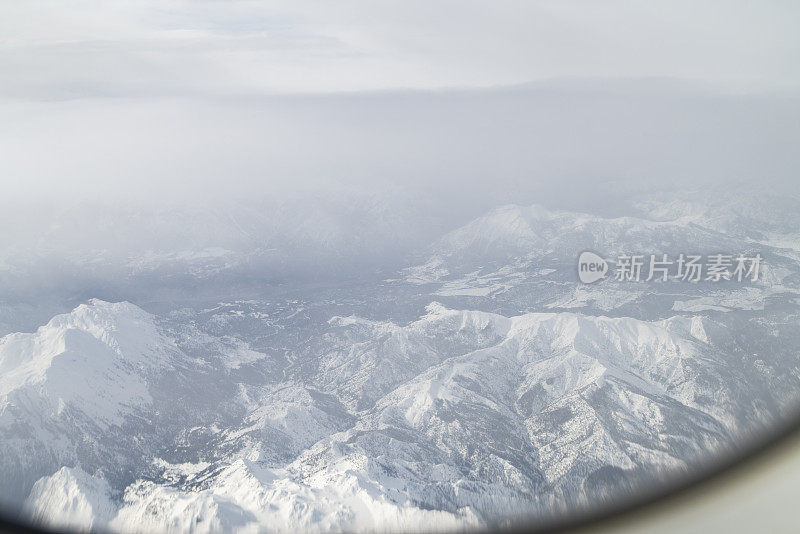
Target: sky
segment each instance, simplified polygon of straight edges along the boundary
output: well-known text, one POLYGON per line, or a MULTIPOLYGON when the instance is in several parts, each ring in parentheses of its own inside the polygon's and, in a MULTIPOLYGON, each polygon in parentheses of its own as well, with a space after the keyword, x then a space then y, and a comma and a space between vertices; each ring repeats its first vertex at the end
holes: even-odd
POLYGON ((59 99, 84 97, 344 91, 489 87, 565 77, 660 77, 684 79, 736 91, 785 91, 800 88, 800 31, 800 5, 792 1, 577 1, 573 0, 484 2, 439 0, 420 2, 193 0, 30 0, 0 3, 0 95, 24 99, 59 99))
POLYGON ((193 190, 219 191, 219 183, 240 190, 358 181, 431 181, 480 183, 526 172, 543 179, 579 175, 651 174, 665 180, 670 169, 680 176, 745 168, 744 177, 766 163, 766 173, 789 174, 796 162, 780 151, 794 132, 800 76, 800 4, 792 1, 493 1, 358 2, 214 0, 28 0, 0 3, 0 160, 5 200, 44 196, 159 194, 193 190), (746 147, 753 147, 753 158, 741 162, 746 147), (705 161, 692 147, 708 147, 705 161), (725 157, 733 158, 719 166, 707 160, 725 157))

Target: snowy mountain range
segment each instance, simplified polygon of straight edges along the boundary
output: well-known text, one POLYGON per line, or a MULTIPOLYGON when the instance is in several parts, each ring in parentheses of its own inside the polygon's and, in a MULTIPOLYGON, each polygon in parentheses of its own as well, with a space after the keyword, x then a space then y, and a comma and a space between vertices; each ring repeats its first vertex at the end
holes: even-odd
POLYGON ((703 206, 662 199, 635 199, 636 212, 623 216, 602 216, 534 206, 501 206, 439 237, 390 275, 353 283, 284 283, 243 299, 224 297, 229 286, 219 282, 217 297, 153 299, 151 291, 137 303, 94 299, 55 316, 31 333, 14 332, 0 338, 0 502, 7 513, 48 526, 127 532, 293 531, 450 529, 493 524, 522 516, 549 517, 615 499, 672 476, 695 470, 793 412, 800 389, 800 242, 792 234, 800 223, 790 198, 774 210, 759 199, 729 204, 735 213, 724 213, 711 201, 703 206), (761 279, 742 283, 623 283, 608 278, 590 286, 577 282, 575 260, 586 249, 611 257, 623 253, 761 253, 765 263, 761 279))

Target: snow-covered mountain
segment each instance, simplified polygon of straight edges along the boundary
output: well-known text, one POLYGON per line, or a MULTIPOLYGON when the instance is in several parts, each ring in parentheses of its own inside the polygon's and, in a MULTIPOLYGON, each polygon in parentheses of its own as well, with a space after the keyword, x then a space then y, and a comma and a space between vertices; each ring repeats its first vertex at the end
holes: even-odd
POLYGON ((550 210, 538 205, 527 206, 507 205, 496 209, 447 234, 430 247, 431 255, 426 264, 407 270, 412 279, 420 282, 437 280, 450 274, 462 274, 466 270, 495 266, 499 268, 520 259, 533 260, 574 260, 583 250, 595 250, 611 258, 618 254, 689 253, 724 250, 739 250, 746 244, 750 249, 754 245, 739 237, 722 233, 709 221, 700 216, 677 216, 665 221, 627 216, 621 217, 607 217, 567 211, 550 210))
POLYGON ((5 504, 15 505, 22 501, 37 479, 61 467, 79 467, 90 474, 99 474, 116 488, 133 480, 159 449, 186 440, 182 435, 202 420, 207 423, 209 405, 217 414, 225 411, 219 405, 226 383, 208 380, 211 366, 184 354, 158 324, 154 316, 127 302, 109 303, 94 299, 67 314, 57 316, 33 333, 10 334, 0 339, 0 425, 3 437, 0 441, 0 488, 5 504))
MULTIPOLYGON (((549 209, 536 205, 526 207, 514 205, 500 207, 448 233, 429 247, 425 260, 403 271, 402 281, 431 288, 434 294, 457 306, 483 304, 498 310, 541 309, 563 310, 582 309, 590 312, 665 318, 679 310, 763 309, 765 300, 770 298, 793 299, 800 293, 797 275, 797 262, 800 257, 800 236, 785 231, 793 224, 800 228, 800 216, 790 210, 773 213, 762 203, 741 201, 724 209, 695 200, 693 204, 665 203, 648 216, 612 217, 549 209), (649 265, 650 256, 666 254, 672 262, 672 273, 676 271, 675 260, 682 254, 709 254, 752 255, 760 254, 763 260, 757 281, 735 287, 704 283, 617 283, 613 280, 616 258, 621 255, 641 255, 649 265), (577 257, 588 249, 609 260, 610 270, 606 279, 591 285, 577 284, 577 257), (736 211, 740 203, 748 207, 746 226, 736 211), (760 233, 751 229, 762 227, 772 230, 760 233), (743 234, 743 225, 750 229, 752 236, 743 234), (775 231, 779 220, 784 233, 775 231)), ((640 273, 642 282, 649 277, 646 264, 640 273)), ((639 199, 637 206, 648 206, 645 201, 639 199)))
MULTIPOLYGON (((793 411, 800 390, 799 249, 791 236, 791 209, 767 215, 753 202, 746 218, 764 231, 742 233, 750 223, 714 208, 638 202, 637 216, 612 217, 535 207, 500 207, 438 238, 426 249, 424 262, 399 269, 392 279, 371 278, 348 285, 321 281, 275 284, 243 300, 229 295, 230 286, 198 273, 157 299, 148 288, 139 304, 91 299, 28 333, 13 333, 0 338, 0 506, 26 520, 57 527, 125 532, 399 530, 451 529, 500 522, 525 513, 545 517, 609 501, 677 474, 692 472, 793 411), (624 283, 608 279, 586 286, 576 280, 575 259, 585 249, 611 256, 621 253, 761 253, 766 264, 757 283, 624 283)), ((200 255, 198 266, 212 265, 200 255)))
MULTIPOLYGON (((423 316, 405 326, 355 317, 334 317, 320 342, 335 348, 318 359, 317 372, 272 385, 239 383, 233 396, 241 411, 238 419, 209 413, 202 429, 191 419, 178 432, 183 438, 137 429, 136 440, 149 442, 127 451, 136 419, 154 417, 166 406, 148 392, 160 390, 154 374, 172 373, 177 381, 212 363, 186 357, 151 315, 130 304, 94 301, 52 321, 35 333, 3 337, 3 369, 25 369, 13 344, 24 344, 26 362, 36 362, 37 373, 12 372, 4 382, 4 452, 17 445, 14 465, 3 464, 4 480, 17 479, 17 487, 3 487, 3 495, 18 493, 26 484, 25 513, 43 523, 131 531, 233 530, 261 524, 280 530, 462 527, 513 515, 582 505, 598 495, 624 490, 649 473, 672 472, 702 463, 705 454, 724 449, 743 424, 771 416, 762 391, 750 375, 755 366, 734 365, 716 337, 724 337, 725 327, 705 317, 676 317, 659 321, 597 317, 571 313, 534 313, 510 317, 485 312, 452 310, 433 302, 423 316), (71 362, 75 350, 84 353, 81 377, 74 377, 53 362, 71 362), (46 414, 33 442, 30 434, 10 439, 20 426, 46 414), (113 476, 113 463, 124 457, 138 473, 133 477, 113 476), (93 443, 115 457, 90 459, 76 449, 93 443), (53 455, 48 474, 40 456, 32 456, 30 444, 53 455), (25 388, 41 399, 36 407, 21 405, 25 388), (94 343, 73 345, 78 336, 90 336, 94 343), (169 462, 157 456, 172 449, 169 462), (87 379, 95 386, 83 393, 87 379)), ((275 365, 275 360, 255 359, 250 366, 275 365)), ((219 366, 216 371, 222 381, 230 381, 219 366)))
POLYGON ((153 402, 149 387, 166 371, 180 364, 184 358, 172 342, 158 332, 150 315, 130 304, 93 301, 67 314, 58 316, 32 334, 10 334, 0 340, 0 423, 4 437, 0 442, 0 460, 4 476, 0 477, 3 495, 14 496, 26 492, 38 476, 53 468, 82 462, 104 469, 119 469, 132 450, 146 448, 146 443, 125 443, 123 428, 131 419, 144 413, 144 408, 153 402))

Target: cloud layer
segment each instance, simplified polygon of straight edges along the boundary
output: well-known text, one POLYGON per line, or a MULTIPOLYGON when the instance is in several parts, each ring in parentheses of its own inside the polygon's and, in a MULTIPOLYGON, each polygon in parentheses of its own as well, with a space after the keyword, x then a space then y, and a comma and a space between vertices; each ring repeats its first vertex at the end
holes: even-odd
POLYGON ((609 2, 567 1, 431 2, 365 2, 174 0, 151 1, 87 0, 33 0, 0 4, 0 96, 41 100, 106 96, 167 96, 209 94, 257 94, 280 92, 325 92, 409 88, 491 87, 561 77, 666 77, 686 79, 741 91, 783 90, 800 88, 800 43, 794 23, 800 12, 796 2, 692 1, 644 2, 614 0, 609 2))
POLYGON ((65 201, 76 197, 153 199, 165 196, 275 195, 344 187, 398 187, 425 195, 470 196, 482 202, 514 200, 533 183, 568 190, 560 185, 622 179, 631 182, 768 180, 789 183, 799 166, 792 141, 798 137, 800 43, 794 24, 800 11, 797 2, 691 1, 502 1, 365 2, 174 0, 31 0, 0 3, 0 167, 4 184, 1 204, 15 204, 21 197, 65 201))

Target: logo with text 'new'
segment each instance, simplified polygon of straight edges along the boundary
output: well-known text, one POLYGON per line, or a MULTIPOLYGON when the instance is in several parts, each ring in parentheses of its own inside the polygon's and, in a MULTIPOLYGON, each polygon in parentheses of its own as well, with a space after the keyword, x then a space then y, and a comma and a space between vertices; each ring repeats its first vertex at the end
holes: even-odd
POLYGON ((589 284, 605 278, 610 269, 609 264, 615 263, 614 279, 619 282, 662 281, 674 280, 695 283, 699 282, 746 281, 754 282, 758 281, 763 262, 761 254, 749 255, 715 254, 705 256, 689 254, 680 254, 674 261, 666 254, 622 254, 614 260, 607 260, 592 251, 585 251, 578 257, 578 275, 581 282, 589 284))

